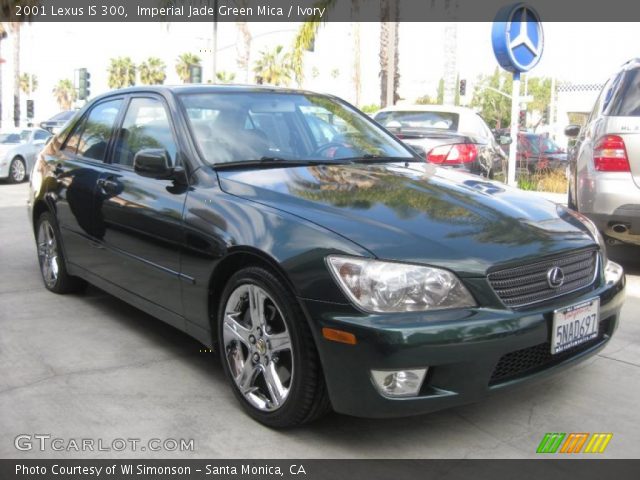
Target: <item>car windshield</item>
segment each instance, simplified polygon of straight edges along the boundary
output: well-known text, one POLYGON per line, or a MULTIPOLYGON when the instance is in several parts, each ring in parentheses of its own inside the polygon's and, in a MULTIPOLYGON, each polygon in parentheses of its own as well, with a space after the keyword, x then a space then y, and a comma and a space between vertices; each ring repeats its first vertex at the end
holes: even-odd
POLYGON ((325 96, 305 93, 241 92, 217 93, 181 94, 181 98, 196 141, 205 161, 211 164, 264 161, 305 161, 312 162, 333 161, 337 162, 364 159, 411 160, 416 159, 409 150, 354 109, 345 104, 325 96))
POLYGON ((529 143, 533 154, 548 153, 563 153, 563 149, 550 138, 544 136, 536 135, 526 137, 529 143))
POLYGON ((454 131, 458 131, 459 119, 459 114, 451 112, 421 111, 387 111, 380 112, 374 117, 377 122, 388 128, 423 129, 436 129, 454 131))
POLYGON ((0 133, 0 144, 15 144, 24 143, 28 141, 29 136, 30 132, 27 130, 23 130, 25 131, 18 132, 4 133, 0 133))

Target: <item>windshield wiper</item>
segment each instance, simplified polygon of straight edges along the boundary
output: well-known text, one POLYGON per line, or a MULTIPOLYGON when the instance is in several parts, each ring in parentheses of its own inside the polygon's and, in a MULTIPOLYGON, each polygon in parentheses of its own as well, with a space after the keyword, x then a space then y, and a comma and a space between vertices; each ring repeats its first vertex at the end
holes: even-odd
POLYGON ((389 162, 393 163, 408 162, 416 162, 421 161, 416 158, 412 157, 393 157, 380 155, 370 154, 366 154, 358 157, 353 157, 341 159, 341 160, 356 163, 366 163, 389 162))
POLYGON ((291 160, 278 157, 263 156, 259 159, 234 161, 230 162, 218 163, 211 165, 216 169, 252 168, 285 167, 294 167, 320 165, 328 165, 342 164, 347 163, 341 159, 339 160, 333 160, 329 159, 325 160, 299 160, 295 159, 291 160))

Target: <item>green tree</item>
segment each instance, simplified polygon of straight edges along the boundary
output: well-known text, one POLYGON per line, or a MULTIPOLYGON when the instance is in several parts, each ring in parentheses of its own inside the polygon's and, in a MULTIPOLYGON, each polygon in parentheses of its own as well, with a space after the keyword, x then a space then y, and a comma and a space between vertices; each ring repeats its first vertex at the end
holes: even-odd
POLYGON ((527 105, 530 111, 536 111, 541 113, 549 106, 551 98, 551 78, 536 77, 532 77, 527 80, 528 94, 533 96, 533 101, 527 105))
POLYGON ((444 101, 444 78, 441 78, 438 83, 437 96, 437 104, 443 105, 444 101))
POLYGON ((227 84, 233 83, 236 77, 236 74, 232 72, 222 71, 218 71, 217 73, 216 71, 216 76, 218 83, 227 84))
POLYGON ((151 57, 141 63, 139 67, 140 83, 144 85, 156 85, 163 84, 166 78, 166 66, 161 59, 155 57, 151 57))
POLYGON ((74 101, 77 97, 77 94, 72 82, 70 79, 61 79, 57 83, 52 92, 59 106, 62 111, 70 110, 74 101))
POLYGON ((294 73, 294 69, 291 62, 291 53, 284 52, 282 44, 271 50, 263 50, 254 65, 255 80, 259 84, 284 85, 289 85, 294 73))
POLYGON ((495 91, 499 90, 510 96, 512 91, 512 75, 497 68, 491 76, 480 76, 476 85, 471 102, 471 106, 479 109, 479 113, 492 128, 504 127, 510 125, 511 107, 511 99, 495 91))
POLYGON ((108 69, 108 86, 113 89, 126 87, 136 85, 136 66, 133 62, 130 57, 119 57, 110 59, 110 65, 108 69))
POLYGON ((201 59, 196 55, 192 53, 182 53, 178 58, 176 64, 176 71, 180 79, 185 83, 189 82, 190 78, 191 66, 201 66, 201 59))
POLYGON ((20 89, 28 96, 32 94, 38 87, 38 77, 34 74, 23 73, 20 77, 20 89))

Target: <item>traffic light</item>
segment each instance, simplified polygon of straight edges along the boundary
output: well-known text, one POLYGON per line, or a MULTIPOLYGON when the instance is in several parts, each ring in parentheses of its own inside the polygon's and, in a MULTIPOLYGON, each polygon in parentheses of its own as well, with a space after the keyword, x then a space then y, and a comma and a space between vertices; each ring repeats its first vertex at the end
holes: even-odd
POLYGON ((549 124, 550 116, 550 107, 546 107, 543 112, 542 117, 542 123, 547 125, 549 124))
POLYGON ((91 75, 86 68, 81 68, 78 72, 78 100, 86 100, 90 95, 90 79, 91 75))
POLYGON ((199 65, 190 65, 189 69, 190 67, 189 83, 202 83, 202 67, 199 65))
POLYGON ((29 119, 33 119, 34 117, 34 101, 32 100, 27 100, 26 102, 27 114, 27 118, 29 119))
POLYGON ((459 90, 460 96, 465 96, 466 94, 466 79, 462 79, 459 83, 459 90))
POLYGON ((522 129, 526 128, 526 117, 527 113, 526 110, 520 110, 519 117, 519 124, 522 129))

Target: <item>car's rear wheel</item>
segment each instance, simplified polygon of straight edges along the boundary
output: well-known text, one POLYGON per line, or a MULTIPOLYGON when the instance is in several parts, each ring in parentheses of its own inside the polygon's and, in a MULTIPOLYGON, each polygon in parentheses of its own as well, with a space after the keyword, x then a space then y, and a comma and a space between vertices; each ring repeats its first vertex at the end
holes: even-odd
POLYGON ((40 269, 45 287, 50 291, 61 294, 80 291, 86 287, 86 282, 80 278, 69 275, 67 271, 61 246, 59 234, 53 215, 48 212, 44 212, 38 219, 36 226, 36 237, 38 257, 40 269))
POLYGON ((21 183, 25 181, 26 177, 26 165, 24 161, 21 157, 15 157, 11 162, 9 169, 9 178, 10 182, 15 183, 21 183))
POLYGON ((294 297, 273 274, 259 267, 249 267, 238 272, 231 277, 223 293, 218 320, 218 334, 222 362, 235 394, 245 409, 253 418, 270 427, 289 427, 309 422, 325 412, 329 405, 323 376, 315 345, 305 318, 294 297))

